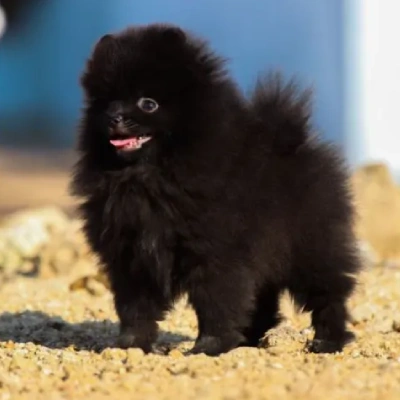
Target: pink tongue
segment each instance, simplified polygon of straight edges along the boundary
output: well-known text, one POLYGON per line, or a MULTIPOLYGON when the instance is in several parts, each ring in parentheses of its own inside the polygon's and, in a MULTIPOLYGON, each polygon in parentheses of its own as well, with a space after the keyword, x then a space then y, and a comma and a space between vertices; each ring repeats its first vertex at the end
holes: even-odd
POLYGON ((137 142, 137 139, 135 138, 127 138, 129 139, 115 140, 110 140, 110 142, 113 146, 118 147, 135 146, 137 142))

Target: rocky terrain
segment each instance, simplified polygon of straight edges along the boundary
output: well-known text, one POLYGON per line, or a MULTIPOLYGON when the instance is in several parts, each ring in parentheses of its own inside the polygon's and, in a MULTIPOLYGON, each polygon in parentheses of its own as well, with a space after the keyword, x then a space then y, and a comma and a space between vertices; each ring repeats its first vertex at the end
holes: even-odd
MULTIPOLYGON (((53 207, 43 207, 45 197, 35 197, 34 207, 14 213, 6 212, 0 222, 0 399, 173 399, 268 399, 278 396, 281 400, 290 399, 398 399, 400 390, 400 192, 384 165, 369 165, 355 172, 353 179, 359 216, 356 227, 363 256, 364 267, 357 290, 349 304, 353 319, 350 328, 357 335, 357 340, 345 348, 344 352, 331 355, 308 354, 303 348, 311 336, 309 315, 295 313, 289 298, 284 295, 281 302, 285 319, 279 327, 267 333, 259 349, 241 348, 216 358, 207 357, 203 355, 184 357, 182 352, 191 346, 196 335, 197 323, 193 312, 183 298, 165 321, 161 322, 158 346, 163 355, 145 355, 138 349, 122 350, 114 348, 118 326, 106 278, 96 269, 96 260, 90 252, 80 232, 80 222, 64 212, 64 203, 53 207)), ((57 177, 57 191, 65 184, 57 177)))

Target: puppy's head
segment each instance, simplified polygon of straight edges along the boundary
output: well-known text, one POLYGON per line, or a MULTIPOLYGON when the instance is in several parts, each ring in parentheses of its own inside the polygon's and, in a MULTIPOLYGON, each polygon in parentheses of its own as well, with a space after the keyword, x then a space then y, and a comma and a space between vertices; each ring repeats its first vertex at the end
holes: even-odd
POLYGON ((224 73, 221 60, 208 50, 205 43, 191 37, 180 29, 173 26, 150 25, 146 27, 130 28, 121 33, 102 37, 96 45, 82 78, 82 84, 86 93, 87 109, 86 117, 90 122, 90 129, 83 134, 91 135, 91 142, 96 141, 101 142, 112 151, 121 156, 134 153, 138 154, 157 145, 171 137, 182 135, 190 131, 192 125, 201 119, 198 115, 203 113, 215 93, 215 85, 223 79, 224 73))

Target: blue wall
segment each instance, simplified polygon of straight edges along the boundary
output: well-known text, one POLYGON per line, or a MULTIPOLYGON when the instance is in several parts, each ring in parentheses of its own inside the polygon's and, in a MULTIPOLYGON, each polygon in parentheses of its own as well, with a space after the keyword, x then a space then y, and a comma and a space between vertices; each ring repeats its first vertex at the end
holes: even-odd
POLYGON ((43 0, 26 18, 23 29, 16 35, 5 36, 0 43, 0 144, 70 146, 74 141, 74 133, 81 105, 81 93, 78 82, 85 60, 97 38, 108 31, 119 30, 129 24, 156 22, 171 22, 179 24, 209 38, 214 48, 230 58, 232 73, 244 89, 249 89, 259 73, 270 67, 279 67, 287 74, 298 74, 306 84, 313 84, 316 90, 315 117, 317 125, 326 137, 343 142, 343 23, 342 0, 203 0, 199 1, 179 0, 43 0))

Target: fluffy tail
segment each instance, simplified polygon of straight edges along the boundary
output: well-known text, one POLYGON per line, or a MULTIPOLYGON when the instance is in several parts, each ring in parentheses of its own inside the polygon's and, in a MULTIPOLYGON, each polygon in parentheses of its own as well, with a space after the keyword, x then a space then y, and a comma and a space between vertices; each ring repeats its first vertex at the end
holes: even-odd
POLYGON ((307 141, 311 129, 310 125, 311 107, 311 90, 301 90, 294 80, 285 83, 279 73, 267 75, 265 78, 259 80, 251 97, 250 103, 259 127, 271 135, 272 150, 280 154, 293 154, 297 148, 307 141))

